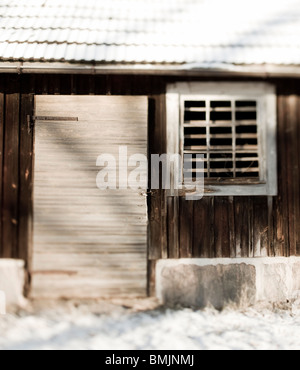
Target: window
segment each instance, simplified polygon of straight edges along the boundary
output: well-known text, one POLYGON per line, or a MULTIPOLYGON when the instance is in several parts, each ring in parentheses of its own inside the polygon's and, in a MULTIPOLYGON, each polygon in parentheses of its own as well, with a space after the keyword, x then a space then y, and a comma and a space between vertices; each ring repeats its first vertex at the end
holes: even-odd
POLYGON ((167 124, 168 150, 170 154, 181 154, 183 158, 188 155, 192 165, 188 173, 185 173, 184 181, 188 182, 195 177, 199 170, 196 166, 197 156, 201 155, 204 159, 203 171, 205 180, 205 190, 207 195, 233 196, 238 195, 277 195, 276 127, 276 96, 274 87, 268 84, 258 83, 179 83, 169 86, 167 96, 167 124))
POLYGON ((257 109, 257 101, 235 100, 187 100, 183 98, 182 102, 184 139, 184 155, 189 154, 202 154, 204 157, 204 177, 213 181, 219 182, 231 179, 244 178, 260 181, 260 168, 259 164, 260 158, 258 144, 257 109))

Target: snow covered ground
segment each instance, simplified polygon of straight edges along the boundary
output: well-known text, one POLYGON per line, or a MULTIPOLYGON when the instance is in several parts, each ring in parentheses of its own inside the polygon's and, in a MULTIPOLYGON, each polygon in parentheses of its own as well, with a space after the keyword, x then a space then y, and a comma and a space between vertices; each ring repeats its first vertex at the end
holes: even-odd
POLYGON ((62 305, 39 308, 0 317, 0 349, 31 350, 35 349, 40 350, 48 349, 57 350, 67 349, 74 350, 86 349, 99 350, 119 349, 126 350, 140 349, 155 350, 192 350, 219 349, 226 350, 237 349, 241 350, 254 349, 289 349, 300 350, 300 312, 291 310, 248 309, 243 311, 227 310, 221 313, 212 310, 200 311, 195 311, 187 309, 175 310, 157 308, 149 311, 145 311, 137 306, 130 309, 106 303, 100 303, 92 305, 68 303, 62 305))

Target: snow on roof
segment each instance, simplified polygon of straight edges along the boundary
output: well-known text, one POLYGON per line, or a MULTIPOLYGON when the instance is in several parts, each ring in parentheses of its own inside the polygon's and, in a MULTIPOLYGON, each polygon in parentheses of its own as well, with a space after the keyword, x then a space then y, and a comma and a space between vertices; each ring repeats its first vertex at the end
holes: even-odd
POLYGON ((194 65, 219 63, 235 65, 269 64, 280 65, 300 65, 300 0, 141 0, 0 0, 0 61, 45 62, 63 62, 117 64, 153 64, 194 65))

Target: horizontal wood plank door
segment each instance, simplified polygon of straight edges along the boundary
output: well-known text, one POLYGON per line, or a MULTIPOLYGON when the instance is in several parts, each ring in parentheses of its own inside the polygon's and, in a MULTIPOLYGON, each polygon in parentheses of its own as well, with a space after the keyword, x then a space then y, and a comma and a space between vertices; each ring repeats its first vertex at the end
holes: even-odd
POLYGON ((97 157, 105 153, 113 155, 118 159, 120 145, 128 147, 128 155, 137 154, 147 155, 147 97, 91 96, 36 96, 36 103, 34 201, 34 236, 33 281, 32 296, 38 298, 90 298, 124 296, 145 296, 147 281, 147 206, 145 194, 146 189, 132 190, 99 190, 96 185, 97 174, 102 169, 96 166, 97 157))

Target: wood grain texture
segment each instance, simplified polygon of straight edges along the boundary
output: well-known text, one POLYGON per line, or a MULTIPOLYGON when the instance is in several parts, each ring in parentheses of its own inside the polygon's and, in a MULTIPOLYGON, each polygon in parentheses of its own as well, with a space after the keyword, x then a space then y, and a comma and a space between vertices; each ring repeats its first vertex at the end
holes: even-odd
POLYGON ((169 258, 173 259, 177 259, 180 258, 180 254, 179 245, 180 245, 179 238, 179 223, 180 221, 178 217, 179 215, 179 199, 174 197, 169 197, 167 198, 168 206, 168 238, 169 254, 169 258))
POLYGON ((5 146, 3 172, 3 193, 2 228, 3 257, 8 258, 18 258, 18 199, 19 177, 19 110, 20 98, 19 94, 6 94, 5 121, 5 133, 4 138, 5 146))
POLYGON ((194 206, 193 227, 194 232, 193 235, 193 251, 194 257, 199 258, 211 258, 212 256, 210 249, 211 241, 211 220, 210 216, 211 212, 211 202, 209 198, 206 197, 201 200, 195 202, 194 206))
POLYGON ((33 217, 33 127, 29 126, 32 123, 31 118, 34 112, 34 95, 22 94, 21 99, 20 126, 20 156, 19 179, 19 223, 18 236, 18 258, 23 259, 26 263, 26 272, 25 292, 27 296, 29 294, 32 268, 32 261, 33 217))
POLYGON ((298 221, 299 223, 299 206, 300 202, 299 191, 299 164, 298 147, 299 145, 295 139, 297 138, 298 124, 299 126, 298 118, 299 100, 297 96, 293 95, 287 99, 288 108, 287 111, 287 123, 288 127, 287 134, 287 143, 286 147, 287 157, 287 176, 288 196, 289 228, 289 250, 286 254, 293 256, 297 255, 297 248, 299 232, 298 221))
POLYGON ((4 108, 5 110, 4 101, 4 94, 0 92, 0 256, 4 255, 3 254, 3 250, 2 229, 2 217, 3 205, 2 207, 3 201, 3 196, 2 192, 3 184, 3 168, 4 148, 4 108))
MULTIPOLYGON (((300 203, 300 190, 298 184, 295 183, 295 192, 298 193, 296 199, 297 199, 295 203, 296 213, 295 219, 296 221, 295 227, 296 229, 296 255, 300 257, 300 203)), ((300 98, 297 94, 298 99, 297 100, 297 108, 296 115, 297 119, 296 132, 296 140, 297 146, 296 144, 297 150, 296 154, 298 161, 298 179, 300 175, 299 173, 300 163, 300 98)))
POLYGON ((253 232, 253 244, 254 250, 253 257, 267 257, 269 254, 269 232, 268 209, 268 200, 264 197, 259 197, 254 199, 253 200, 253 219, 254 223, 252 228, 253 232))
POLYGON ((274 200, 274 229, 275 233, 274 238, 274 256, 288 256, 290 243, 289 236, 289 213, 288 190, 288 169, 290 165, 287 164, 288 159, 287 152, 287 146, 292 144, 288 142, 289 130, 289 123, 287 119, 288 102, 289 96, 279 96, 277 106, 278 104, 278 167, 279 195, 274 200))
POLYGON ((193 230, 194 222, 193 217, 194 213, 193 211, 194 205, 194 201, 187 201, 185 198, 181 197, 179 201, 179 231, 180 239, 179 237, 180 243, 180 258, 191 258, 193 255, 193 238, 194 228, 193 230))
MULTIPOLYGON (((168 201, 166 197, 166 193, 160 186, 160 189, 151 189, 149 229, 149 252, 148 256, 150 260, 156 260, 161 258, 168 259, 168 246, 167 233, 168 235, 167 223, 168 201)), ((166 149, 165 106, 165 95, 157 95, 151 97, 149 104, 149 158, 152 155, 160 155, 166 153, 166 149)), ((161 179, 161 170, 154 172, 150 166, 149 169, 149 175, 150 173, 149 183, 151 188, 151 175, 161 179)))
POLYGON ((157 261, 153 260, 149 260, 148 263, 148 292, 147 292, 149 297, 156 297, 156 267, 157 261))
MULTIPOLYGON (((167 196, 167 190, 161 189, 161 211, 162 209, 161 218, 161 224, 162 246, 162 258, 167 259, 169 255, 167 236, 167 209, 168 205, 167 196)), ((160 140, 160 153, 162 154, 167 153, 167 130, 165 122, 166 122, 166 102, 165 95, 159 95, 159 120, 161 129, 160 140)))
POLYGON ((236 258, 237 254, 235 238, 235 222, 234 203, 234 198, 233 196, 228 198, 228 219, 229 225, 230 245, 230 257, 232 258, 236 258))
MULTIPOLYGON (((161 191, 158 189, 152 189, 148 200, 149 204, 149 230, 148 253, 148 260, 159 260, 162 256, 162 250, 161 243, 162 245, 161 224, 161 191)), ((159 102, 159 97, 155 96, 150 98, 148 104, 149 108, 148 115, 149 128, 148 126, 149 150, 149 157, 153 154, 160 153, 160 141, 156 138, 160 137, 160 125, 161 127, 160 117, 158 113, 160 105, 159 102)), ((148 187, 151 189, 152 172, 151 171, 151 162, 150 160, 148 169, 149 171, 149 183, 148 187)), ((159 174, 154 174, 152 175, 159 176, 159 174)))
POLYGON ((214 223, 215 227, 215 245, 216 257, 219 258, 226 257, 230 258, 230 233, 228 207, 229 203, 227 198, 217 197, 215 200, 215 213, 214 211, 215 219, 214 223))
POLYGON ((235 197, 235 216, 236 238, 236 242, 238 253, 236 254, 240 257, 248 257, 250 241, 249 218, 249 198, 245 197, 235 197))
POLYGON ((215 197, 204 197, 202 200, 194 202, 193 206, 183 198, 180 199, 180 205, 178 217, 174 217, 173 204, 177 198, 170 198, 169 203, 168 221, 169 229, 168 237, 170 258, 178 258, 175 253, 174 244, 171 231, 178 225, 180 233, 180 257, 205 258, 227 258, 250 257, 259 257, 272 256, 272 238, 274 233, 273 224, 273 198, 269 199, 265 197, 215 197), (192 245, 192 254, 191 252, 190 245, 192 245), (175 257, 171 257, 173 252, 175 257), (192 237, 193 241, 189 242, 192 237))
POLYGON ((34 195, 34 246, 33 289, 32 293, 34 297, 77 297, 138 296, 145 296, 147 287, 147 219, 146 188, 138 190, 111 190, 101 191, 96 186, 96 177, 101 168, 97 168, 96 161, 98 156, 105 153, 112 154, 118 159, 119 145, 128 146, 128 156, 138 153, 147 156, 147 99, 143 97, 38 97, 36 103, 37 116, 51 115, 64 116, 75 115, 79 117, 79 122, 53 122, 37 121, 35 129, 35 172, 34 195))

